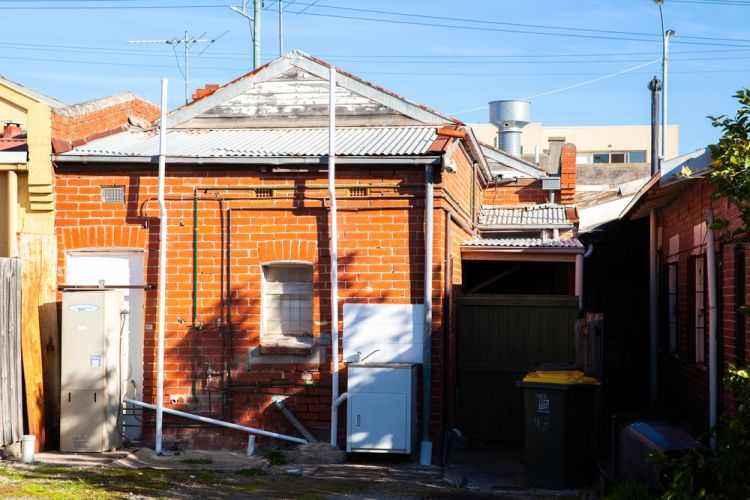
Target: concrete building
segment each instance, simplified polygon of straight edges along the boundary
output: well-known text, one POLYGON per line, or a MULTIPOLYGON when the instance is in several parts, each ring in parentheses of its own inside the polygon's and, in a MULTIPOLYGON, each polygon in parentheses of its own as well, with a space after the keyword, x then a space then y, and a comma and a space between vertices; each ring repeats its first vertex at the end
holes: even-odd
MULTIPOLYGON (((616 126, 546 126, 539 123, 529 123, 521 128, 519 153, 524 159, 532 160, 537 153, 541 156, 547 153, 550 138, 561 138, 576 145, 577 180, 579 184, 602 184, 604 179, 607 184, 614 185, 649 176, 650 172, 651 138, 650 125, 616 126)), ((480 142, 498 147, 498 127, 493 123, 471 124, 471 126, 480 142)), ((679 155, 679 125, 668 125, 668 133, 666 158, 673 158, 679 155)))

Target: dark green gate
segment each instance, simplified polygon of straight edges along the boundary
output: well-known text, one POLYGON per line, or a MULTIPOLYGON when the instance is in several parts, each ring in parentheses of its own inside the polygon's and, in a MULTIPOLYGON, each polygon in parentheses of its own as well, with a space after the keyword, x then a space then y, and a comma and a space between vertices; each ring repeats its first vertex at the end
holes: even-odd
POLYGON ((575 359, 574 331, 578 312, 578 300, 575 296, 543 295, 467 295, 459 298, 457 357, 457 426, 468 438, 501 441, 516 441, 522 438, 522 393, 515 385, 534 365, 542 363, 573 363, 575 359))

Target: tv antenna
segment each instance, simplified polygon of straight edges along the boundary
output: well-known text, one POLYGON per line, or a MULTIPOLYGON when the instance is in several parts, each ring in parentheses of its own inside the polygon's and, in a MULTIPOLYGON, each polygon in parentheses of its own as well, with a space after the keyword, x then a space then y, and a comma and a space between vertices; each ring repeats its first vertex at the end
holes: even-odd
POLYGON ((212 39, 204 39, 205 32, 198 37, 190 38, 185 30, 183 38, 178 38, 159 40, 131 40, 127 43, 136 44, 166 44, 172 47, 177 62, 177 66, 183 76, 184 82, 185 103, 189 103, 189 60, 190 50, 196 43, 206 43, 209 45, 197 55, 201 55, 209 46, 215 42, 227 33, 226 31, 217 37, 212 39), (177 57, 176 46, 182 44, 183 46, 183 64, 184 70, 180 65, 177 57))

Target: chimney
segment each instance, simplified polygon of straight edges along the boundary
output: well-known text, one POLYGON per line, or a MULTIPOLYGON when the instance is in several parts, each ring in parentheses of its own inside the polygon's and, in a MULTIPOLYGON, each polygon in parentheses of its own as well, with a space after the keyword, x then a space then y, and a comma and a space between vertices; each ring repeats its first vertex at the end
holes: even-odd
POLYGON ((192 96, 192 100, 196 101, 211 94, 220 87, 218 84, 206 84, 204 88, 198 88, 192 96))
POLYGON ((565 142, 565 137, 548 137, 549 150, 546 167, 545 169, 548 175, 553 176, 559 176, 560 174, 561 151, 565 142))
POLYGON ((560 162, 559 160, 561 182, 560 199, 560 204, 571 205, 575 203, 576 179, 576 148, 574 144, 570 143, 565 143, 560 150, 560 162))
POLYGON ((10 139, 21 134, 22 130, 20 124, 15 122, 7 122, 3 129, 3 134, 2 139, 10 139))

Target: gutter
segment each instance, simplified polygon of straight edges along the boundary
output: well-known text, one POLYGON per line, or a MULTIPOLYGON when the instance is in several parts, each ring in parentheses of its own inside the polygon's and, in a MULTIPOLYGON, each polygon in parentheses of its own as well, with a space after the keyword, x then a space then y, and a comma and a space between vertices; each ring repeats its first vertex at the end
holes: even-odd
MULTIPOLYGON (((306 156, 304 157, 168 157, 169 164, 212 165, 263 165, 267 166, 296 165, 316 165, 325 166, 327 162, 327 156, 306 156)), ((442 161, 442 155, 432 156, 375 157, 358 156, 337 157, 337 164, 342 165, 352 164, 391 165, 440 165, 442 161)), ((158 164, 158 156, 118 156, 96 155, 68 155, 53 155, 52 160, 59 163, 69 163, 92 164, 99 163, 122 164, 158 164)))
POLYGON ((480 225, 478 229, 481 232, 494 232, 503 231, 520 230, 520 231, 532 229, 571 229, 575 228, 575 224, 567 223, 559 223, 557 224, 524 224, 502 225, 480 225))

